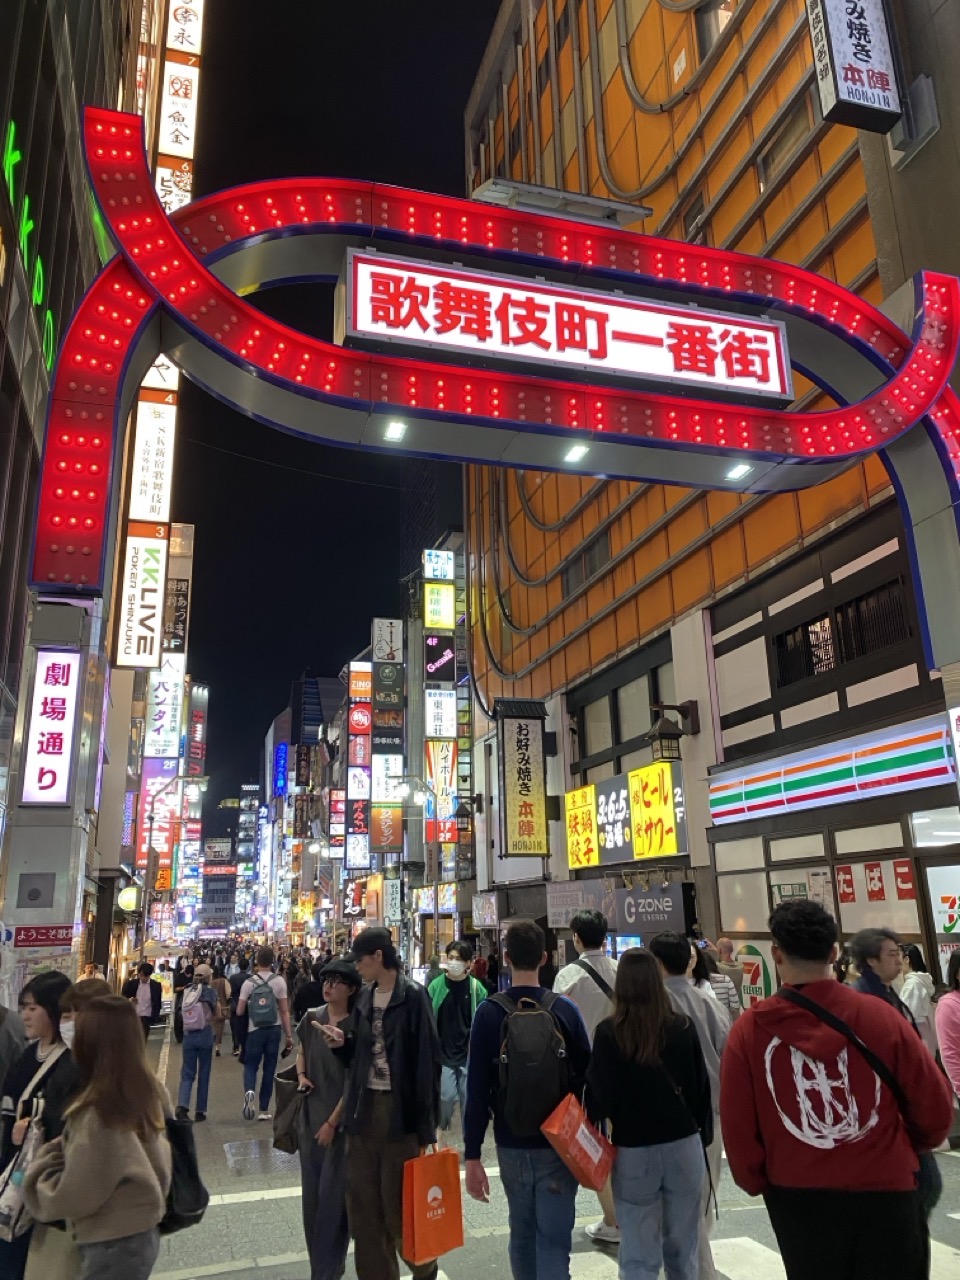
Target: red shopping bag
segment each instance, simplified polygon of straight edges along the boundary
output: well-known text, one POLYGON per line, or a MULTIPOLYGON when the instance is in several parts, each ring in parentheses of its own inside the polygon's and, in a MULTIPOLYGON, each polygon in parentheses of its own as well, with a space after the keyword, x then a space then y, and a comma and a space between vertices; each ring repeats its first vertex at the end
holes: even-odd
POLYGON ((612 1145, 588 1120, 577 1098, 569 1093, 551 1114, 541 1127, 541 1131, 582 1186, 598 1191, 605 1185, 612 1169, 614 1150, 612 1145))
POLYGON ((406 1161, 404 1165, 403 1198, 403 1257, 409 1263, 418 1264, 431 1261, 463 1245, 464 1241, 460 1177, 460 1162, 457 1152, 448 1148, 406 1161))

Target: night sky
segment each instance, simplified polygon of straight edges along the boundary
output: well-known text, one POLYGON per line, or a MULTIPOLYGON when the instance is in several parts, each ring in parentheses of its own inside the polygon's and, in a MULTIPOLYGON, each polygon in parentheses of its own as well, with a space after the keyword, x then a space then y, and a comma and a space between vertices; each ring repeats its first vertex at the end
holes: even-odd
MULTIPOLYGON (((369 642, 369 619, 399 606, 399 531, 404 499, 402 462, 301 440, 253 422, 187 383, 182 394, 172 518, 196 525, 194 584, 188 666, 194 677, 210 684, 208 835, 222 826, 214 806, 223 796, 236 795, 241 782, 257 780, 263 738, 272 718, 287 705, 291 683, 306 669, 331 676, 369 642)), ((304 175, 364 178, 456 195, 465 194, 463 112, 500 0, 276 0, 271 5, 244 0, 207 0, 195 188, 197 196, 248 181, 304 175)), ((331 289, 300 286, 268 291, 250 299, 283 321, 321 337, 330 337, 331 289)))

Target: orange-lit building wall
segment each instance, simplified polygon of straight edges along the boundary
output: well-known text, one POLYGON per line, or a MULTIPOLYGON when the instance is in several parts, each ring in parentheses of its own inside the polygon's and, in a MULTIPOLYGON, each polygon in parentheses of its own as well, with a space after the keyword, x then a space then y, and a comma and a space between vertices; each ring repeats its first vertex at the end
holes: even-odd
MULTIPOLYGON (((471 189, 494 174, 645 205, 654 211, 633 229, 784 259, 823 274, 877 303, 882 298, 856 131, 820 119, 804 0, 710 0, 694 14, 662 0, 505 0, 466 118, 471 189)), ((565 689, 664 630, 673 619, 733 588, 891 493, 882 465, 875 459, 801 495, 744 496, 541 473, 469 467, 465 516, 472 556, 473 664, 482 697, 540 697, 565 689), (609 536, 609 559, 595 568, 588 547, 609 536)), ((812 400, 812 389, 797 378, 802 401, 812 400)))

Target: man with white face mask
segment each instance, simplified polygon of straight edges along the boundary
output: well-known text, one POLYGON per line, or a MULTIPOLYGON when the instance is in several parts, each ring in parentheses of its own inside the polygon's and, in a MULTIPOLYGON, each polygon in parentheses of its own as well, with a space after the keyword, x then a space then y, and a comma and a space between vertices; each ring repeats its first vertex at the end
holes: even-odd
POLYGON ((466 942, 451 942, 446 949, 446 961, 441 967, 446 971, 429 983, 428 991, 435 1016, 442 1054, 442 1065, 439 1128, 444 1131, 450 1127, 455 1103, 459 1100, 462 1127, 466 1092, 467 1061, 471 1027, 478 1004, 486 997, 486 990, 480 982, 468 973, 474 952, 466 942))

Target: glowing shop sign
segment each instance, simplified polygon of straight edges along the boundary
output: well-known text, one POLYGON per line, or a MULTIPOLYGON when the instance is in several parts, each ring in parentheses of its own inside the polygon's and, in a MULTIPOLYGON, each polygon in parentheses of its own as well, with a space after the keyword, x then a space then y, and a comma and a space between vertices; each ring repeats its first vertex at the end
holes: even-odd
POLYGON ((31 216, 30 195, 24 192, 18 197, 17 186, 17 167, 22 163, 23 155, 16 143, 17 129, 15 121, 9 120, 3 146, 2 163, 3 176, 11 207, 16 214, 19 205, 17 236, 20 253, 30 286, 31 302, 38 309, 43 359, 47 369, 52 369, 56 353, 56 326, 52 311, 45 305, 48 295, 48 281, 43 261, 31 243, 37 225, 31 216))
POLYGON ((163 634, 163 608, 168 550, 167 527, 145 523, 130 523, 128 530, 119 596, 119 616, 115 663, 117 667, 146 669, 160 666, 163 634))
POLYGON ((439 631, 454 631, 456 622, 456 593, 454 584, 425 581, 424 586, 424 601, 423 616, 425 629, 439 631))
POLYGON ((687 838, 681 768, 675 762, 661 761, 628 772, 630 819, 633 831, 633 855, 635 859, 683 854, 687 852, 687 838))
POLYGON ((455 553, 447 550, 431 549, 424 549, 423 554, 423 575, 424 579, 448 582, 455 582, 455 553))
POLYGON ((165 524, 169 522, 176 423, 176 404, 140 400, 137 407, 136 426, 132 465, 132 483, 129 512, 130 520, 154 521, 165 524))
POLYGON ((883 133, 889 131, 902 113, 895 63, 883 0, 807 0, 807 11, 822 114, 825 120, 883 133))
POLYGON ((38 650, 35 680, 25 740, 22 803, 32 805, 65 804, 69 801, 72 747, 80 680, 80 656, 77 652, 38 650))
POLYGON ((568 867, 572 869, 600 865, 595 783, 565 793, 565 820, 568 867))
POLYGON ((554 287, 484 272, 467 271, 351 251, 348 256, 348 331, 351 337, 380 339, 490 357, 565 365, 600 373, 695 384, 750 395, 792 400, 792 385, 784 325, 779 322, 554 287))

